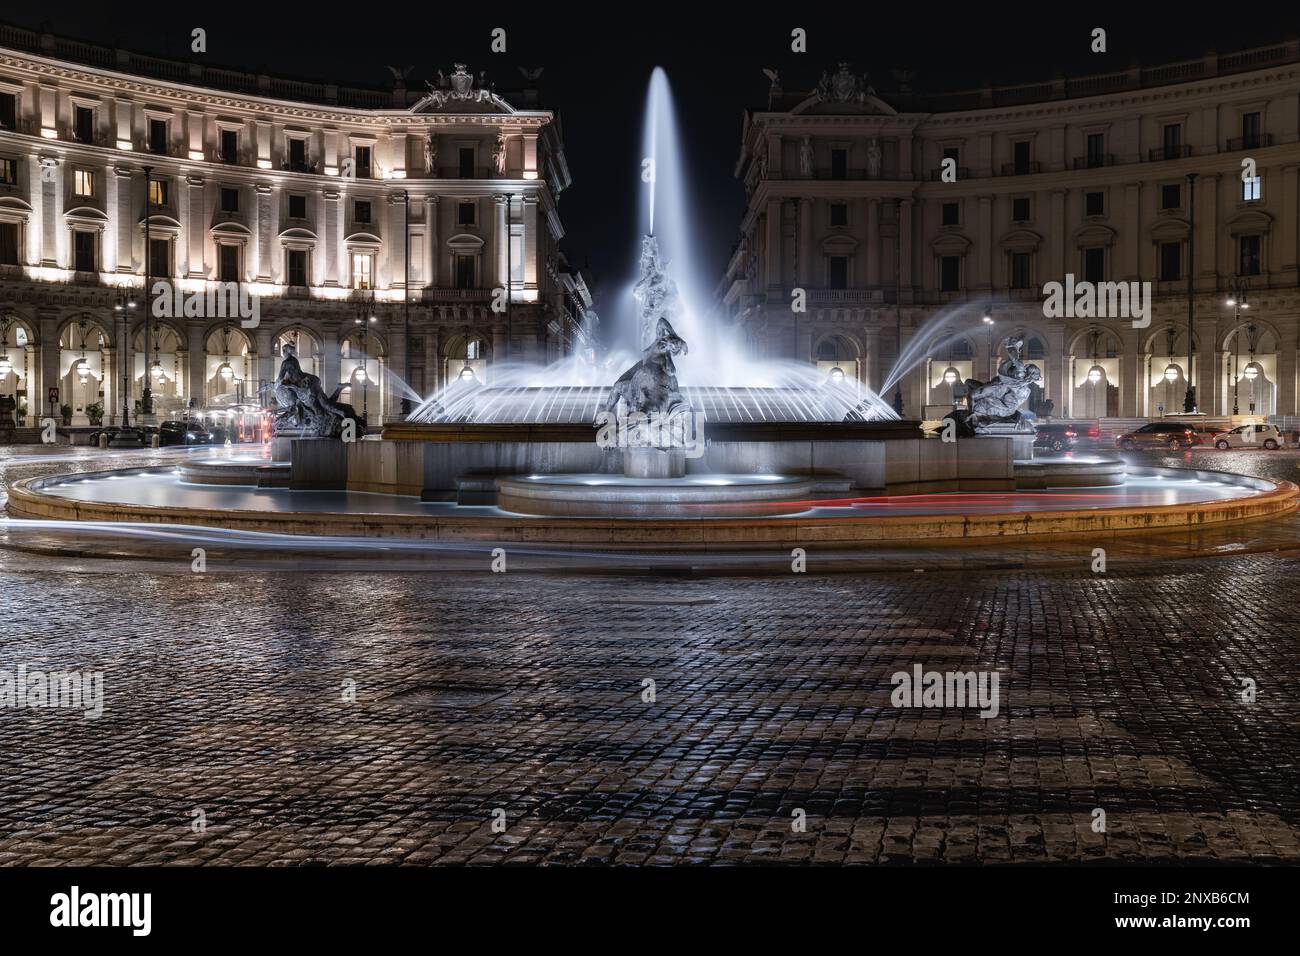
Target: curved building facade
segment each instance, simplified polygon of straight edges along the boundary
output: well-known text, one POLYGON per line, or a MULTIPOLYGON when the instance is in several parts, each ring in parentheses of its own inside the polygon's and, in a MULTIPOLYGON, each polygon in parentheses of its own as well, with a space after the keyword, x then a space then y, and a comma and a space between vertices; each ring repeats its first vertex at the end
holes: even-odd
POLYGON ((1209 415, 1296 415, 1298 351, 1300 347, 1300 195, 1300 47, 1291 39, 1274 47, 1037 85, 926 97, 906 88, 880 94, 845 64, 830 69, 811 92, 790 93, 774 78, 767 108, 747 113, 737 171, 750 201, 719 297, 724 314, 747 331, 754 351, 840 367, 890 398, 899 387, 906 415, 940 414, 958 400, 965 377, 987 378, 1008 335, 1018 334, 1045 376, 1034 406, 1061 418, 1150 417, 1183 412, 1190 383, 1199 412, 1209 415), (1051 302, 1051 282, 1077 292, 1066 308, 1051 302), (1115 300, 1121 288, 1151 298, 1127 302, 1115 300), (1085 282, 1101 295, 1087 302, 1085 282))
POLYGON ((294 343, 303 365, 375 423, 399 416, 403 399, 426 395, 468 367, 487 377, 494 361, 556 357, 577 346, 589 297, 581 276, 569 269, 557 245, 563 233, 556 202, 569 181, 558 117, 540 106, 535 88, 506 93, 459 63, 419 91, 399 77, 391 89, 354 89, 199 66, 3 27, 0 38, 0 395, 16 396, 32 419, 51 410, 52 388, 80 425, 102 407, 107 424, 133 413, 149 382, 159 418, 184 409, 256 402, 260 387, 273 378, 281 348, 294 343))

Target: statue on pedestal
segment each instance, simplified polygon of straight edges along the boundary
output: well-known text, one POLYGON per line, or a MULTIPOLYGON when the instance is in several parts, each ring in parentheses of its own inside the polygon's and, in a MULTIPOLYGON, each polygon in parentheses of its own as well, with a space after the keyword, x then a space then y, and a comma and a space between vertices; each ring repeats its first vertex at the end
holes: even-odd
POLYGON ((1030 433, 1035 430, 1035 415, 1027 409, 1020 409, 1031 393, 1031 387, 1042 380, 1041 368, 1021 361, 1022 336, 1012 336, 1006 343, 1007 358, 1000 364, 997 375, 986 383, 967 378, 965 384, 969 398, 969 409, 956 409, 944 418, 957 422, 957 435, 965 437, 986 434, 1030 433))
POLYGON ((273 422, 273 432, 277 436, 336 438, 341 435, 344 422, 350 420, 354 423, 356 438, 364 437, 366 426, 352 406, 338 401, 343 385, 337 387, 332 395, 325 395, 319 377, 303 371, 296 357, 296 346, 286 343, 282 348, 283 359, 275 383, 262 387, 271 390, 277 404, 273 422))

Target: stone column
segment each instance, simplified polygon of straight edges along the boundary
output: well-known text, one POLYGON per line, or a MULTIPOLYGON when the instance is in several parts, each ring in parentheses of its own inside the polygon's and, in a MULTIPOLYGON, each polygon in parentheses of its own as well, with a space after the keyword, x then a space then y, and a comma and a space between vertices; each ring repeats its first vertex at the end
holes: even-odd
POLYGON ((881 383, 880 343, 879 326, 875 324, 865 325, 862 333, 865 352, 862 365, 861 375, 865 383, 874 390, 879 388, 881 383))
MULTIPOLYGON (((1141 184, 1132 183, 1124 186, 1124 195, 1122 216, 1123 226, 1118 241, 1118 246, 1122 253, 1122 266, 1115 271, 1121 272, 1123 281, 1136 281, 1141 273, 1141 251, 1145 242, 1139 231, 1141 198, 1141 184)), ((1110 191, 1111 202, 1118 192, 1117 188, 1110 191)))
POLYGON ((200 407, 208 404, 208 343, 203 341, 203 320, 186 323, 186 344, 191 365, 186 370, 188 379, 185 391, 200 407))
POLYGON ((914 279, 912 264, 912 236, 913 232, 912 221, 914 200, 906 198, 901 201, 900 211, 901 215, 898 226, 900 233, 900 279, 902 287, 899 291, 899 304, 912 304, 913 298, 914 279))
POLYGON ((1279 414, 1296 415, 1300 410, 1297 400, 1297 353, 1292 340, 1280 344, 1277 356, 1277 410, 1279 414))
POLYGON ((273 256, 275 228, 278 211, 274 187, 268 183, 262 182, 255 185, 256 221, 253 228, 252 247, 249 257, 252 261, 245 264, 245 273, 254 268, 256 281, 267 283, 273 281, 273 256))
MULTIPOLYGON (((63 168, 55 157, 42 154, 37 161, 31 164, 34 175, 38 177, 33 186, 32 198, 39 196, 38 216, 33 216, 33 222, 39 218, 41 247, 40 264, 46 267, 58 267, 66 265, 59 257, 60 222, 63 210, 63 168)), ((66 266, 71 267, 71 240, 65 242, 69 246, 66 266)))
MULTIPOLYGON (((1051 248, 1052 262, 1046 271, 1048 277, 1062 281, 1065 273, 1071 271, 1068 265, 1068 235, 1067 216, 1069 188, 1059 188, 1053 190, 1051 196, 1051 223, 1054 234, 1051 248)), ((1038 277, 1040 282, 1045 281, 1041 273, 1038 277)))
MULTIPOLYGON (((246 393, 256 397, 261 386, 274 380, 276 372, 273 348, 273 333, 269 325, 260 324, 254 334, 256 353, 254 369, 257 381, 252 384, 252 389, 246 389, 246 393)), ((328 385, 329 379, 322 379, 322 386, 327 392, 331 392, 336 382, 328 385)))
POLYGON ((436 327, 430 322, 424 333, 425 361, 425 388, 426 394, 431 394, 444 386, 443 367, 441 356, 440 329, 436 327))
POLYGON ((808 290, 814 280, 812 267, 813 259, 813 201, 806 197, 798 200, 798 261, 797 280, 800 287, 808 290))
POLYGON ((322 346, 322 354, 321 358, 323 371, 321 376, 322 386, 328 394, 340 383, 340 374, 341 362, 338 324, 332 323, 323 327, 321 332, 322 346))
POLYGON ((341 284, 340 277, 348 275, 346 268, 342 268, 342 263, 345 252, 338 234, 342 227, 340 212, 340 193, 336 190, 328 189, 320 196, 320 217, 323 224, 324 263, 315 263, 311 280, 314 284, 337 287, 341 284))
MULTIPOLYGON (((188 216, 187 227, 184 231, 186 236, 188 249, 188 260, 187 269, 184 274, 191 278, 203 278, 207 277, 206 254, 205 180, 198 176, 186 176, 188 216)), ((176 258, 179 264, 179 254, 176 258)))
POLYGON ((773 298, 780 299, 782 290, 781 261, 781 244, 782 213, 780 200, 772 199, 767 202, 766 211, 765 254, 765 279, 766 289, 769 300, 773 298))
POLYGON ((976 251, 977 255, 975 282, 967 282, 968 289, 975 291, 988 291, 992 286, 992 247, 991 243, 992 227, 992 196, 984 195, 978 197, 978 217, 976 251))
POLYGON ((528 290, 537 290, 539 286, 538 277, 538 250, 539 246, 538 219, 537 215, 538 203, 536 195, 527 195, 522 198, 523 252, 523 278, 524 288, 528 290))
POLYGON ((437 267, 438 263, 437 246, 438 242, 437 225, 437 219, 439 208, 439 196, 425 196, 424 201, 424 217, 425 225, 423 283, 426 288, 435 288, 437 284, 437 267))
POLYGON ((872 197, 867 203, 866 250, 866 285, 871 288, 877 288, 880 284, 880 253, 879 234, 880 200, 872 197))
POLYGON ((1275 269, 1280 272, 1282 286, 1295 286, 1300 280, 1300 261, 1297 256, 1298 212, 1300 208, 1300 193, 1297 189, 1297 165, 1291 164, 1282 168, 1282 203, 1279 227, 1275 232, 1276 238, 1273 244, 1272 261, 1265 266, 1271 271, 1275 269))

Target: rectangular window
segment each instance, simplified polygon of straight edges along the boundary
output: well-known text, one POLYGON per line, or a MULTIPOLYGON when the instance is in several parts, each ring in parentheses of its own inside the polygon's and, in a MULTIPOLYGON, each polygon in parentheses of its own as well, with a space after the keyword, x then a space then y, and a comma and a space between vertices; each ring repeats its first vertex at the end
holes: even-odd
POLYGON ((95 179, 93 171, 79 169, 74 171, 74 195, 78 197, 89 198, 94 196, 95 179))
POLYGON ((475 150, 471 147, 460 147, 458 153, 459 177, 465 179, 471 179, 475 178, 475 150))
POLYGON ((828 283, 830 289, 846 289, 848 285, 848 269, 849 261, 847 256, 829 256, 828 283))
POLYGON ((1105 247, 1093 247, 1084 249, 1084 275, 1085 281, 1096 283, 1105 281, 1105 247))
POLYGON ((352 256, 352 286, 356 289, 372 289, 372 258, 369 254, 355 253, 352 256))
POLYGON ((218 248, 219 252, 218 269, 218 280, 222 282, 240 282, 239 262, 240 258, 240 246, 233 244, 221 244, 218 248))
POLYGON ((1259 148, 1261 144, 1261 114, 1257 112, 1250 112, 1242 115, 1242 149, 1252 149, 1259 148))
POLYGON ((838 180, 842 180, 847 179, 847 169, 848 153, 846 149, 831 149, 831 179, 838 180))
POLYGON ((959 217, 960 205, 958 202, 946 202, 942 204, 942 225, 947 226, 955 226, 960 224, 960 215, 959 217))
POLYGON ((16 185, 17 181, 17 161, 11 158, 6 158, 0 157, 0 185, 16 185))
POLYGON ((287 261, 288 285, 294 287, 307 287, 307 250, 287 250, 287 261))
POLYGON ((474 268, 475 262, 474 257, 470 255, 457 255, 455 275, 456 289, 467 289, 474 288, 475 282, 474 268))
POLYGON ((299 194, 290 194, 288 197, 288 217, 292 219, 305 219, 307 216, 307 196, 299 194))
POLYGON ((1087 164, 1089 168, 1093 168, 1103 166, 1105 162, 1105 137, 1103 133, 1093 133, 1087 135, 1087 164))
POLYGON ((220 208, 223 213, 239 213, 239 190, 236 188, 226 187, 222 187, 220 191, 220 208))
POLYGON ((87 231, 73 231, 74 270, 81 272, 97 272, 95 259, 96 237, 95 233, 87 231))
POLYGON ((369 224, 371 221, 371 203, 368 201, 363 201, 357 200, 354 205, 354 222, 361 224, 369 224))
POLYGON ((1240 249, 1239 276, 1259 276, 1261 271, 1261 251, 1262 243, 1260 235, 1242 235, 1239 240, 1240 249))
POLYGON ((0 223, 0 265, 19 265, 18 253, 19 245, 19 227, 17 223, 0 223))
POLYGON ((1013 157, 1014 173, 1017 175, 1025 175, 1030 173, 1031 169, 1031 161, 1030 157, 1031 145, 1030 141, 1018 141, 1013 144, 1013 157))
POLYGON ((830 226, 848 226, 848 209, 847 204, 841 203, 832 203, 830 209, 830 226))
POLYGON ((231 129, 221 129, 220 134, 220 157, 223 162, 230 163, 236 163, 238 158, 238 131, 231 129))
POLYGON ((954 167, 960 165, 959 157, 960 151, 959 147, 943 147, 943 159, 947 160, 952 159, 954 167))
POLYGON ((359 145, 355 147, 355 175, 359 178, 370 178, 372 174, 371 161, 371 147, 359 145))
POLYGON ((476 204, 473 202, 459 202, 457 209, 457 224, 463 226, 471 226, 475 225, 476 217, 476 204))
POLYGON ((1026 289, 1030 287, 1030 253, 1012 253, 1010 257, 1010 286, 1014 289, 1026 289))
POLYGON ((1182 129, 1181 124, 1170 124, 1163 127, 1164 159, 1175 159, 1180 158, 1182 153, 1181 142, 1181 135, 1182 129))
POLYGON ((947 292, 955 292, 960 290, 960 274, 961 256, 943 256, 940 261, 940 276, 941 290, 947 292))
POLYGON ((1242 186, 1242 197, 1243 201, 1250 202, 1259 201, 1262 193, 1262 176, 1256 176, 1243 179, 1242 186))
POLYGON ((0 93, 0 127, 11 130, 17 129, 17 95, 12 93, 0 93))
POLYGON ((157 154, 167 154, 168 123, 162 119, 150 119, 148 127, 148 148, 150 152, 157 154))
POLYGON ((150 264, 151 276, 168 276, 172 275, 171 260, 171 241, 165 238, 152 238, 150 242, 150 254, 151 260, 150 264))
POLYGON ((1085 194, 1085 215, 1090 216, 1103 216, 1105 213, 1105 194, 1101 191, 1092 191, 1085 194))
POLYGON ((1181 207, 1181 187, 1179 183, 1161 186, 1161 206, 1162 210, 1177 209, 1181 207))
POLYGON ((93 143, 94 135, 93 125, 94 121, 94 112, 91 108, 80 106, 74 106, 74 138, 79 142, 88 144, 93 143))
POLYGON ((153 207, 164 207, 168 205, 169 193, 169 184, 166 180, 151 179, 149 185, 149 201, 153 207))
POLYGON ((1012 220, 1016 222, 1028 222, 1031 217, 1030 197, 1019 197, 1012 200, 1012 220))
POLYGON ((289 169, 293 171, 307 171, 307 140, 299 138, 290 138, 288 142, 289 152, 289 169))
POLYGON ((1177 242, 1160 243, 1160 272, 1159 277, 1161 281, 1171 281, 1178 280, 1181 276, 1181 243, 1177 242))

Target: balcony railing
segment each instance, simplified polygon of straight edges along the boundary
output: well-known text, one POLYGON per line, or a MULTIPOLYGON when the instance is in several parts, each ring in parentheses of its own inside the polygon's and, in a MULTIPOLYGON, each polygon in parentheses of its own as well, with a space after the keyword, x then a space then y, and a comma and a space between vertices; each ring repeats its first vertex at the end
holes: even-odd
POLYGON ((1001 166, 1001 176, 1016 176, 1038 174, 1041 170, 1040 162, 1011 163, 1006 163, 1001 166))
POLYGON ((1107 167, 1115 164, 1115 158, 1114 154, 1089 155, 1073 158, 1073 169, 1078 170, 1107 167))
MULTIPOLYGON (((964 167, 956 167, 956 176, 959 181, 972 178, 971 169, 964 167)), ((931 169, 929 177, 931 181, 942 181, 943 168, 941 168, 931 169)))
POLYGON ((1227 143, 1227 151, 1238 151, 1265 148, 1272 146, 1272 135, 1267 133, 1260 133, 1252 136, 1229 139, 1227 143))
POLYGON ((1167 161, 1187 158, 1192 155, 1191 147, 1187 145, 1167 145, 1149 150, 1149 161, 1167 161))

